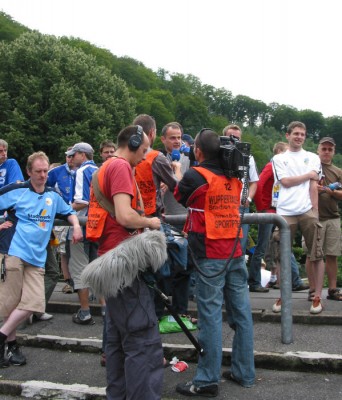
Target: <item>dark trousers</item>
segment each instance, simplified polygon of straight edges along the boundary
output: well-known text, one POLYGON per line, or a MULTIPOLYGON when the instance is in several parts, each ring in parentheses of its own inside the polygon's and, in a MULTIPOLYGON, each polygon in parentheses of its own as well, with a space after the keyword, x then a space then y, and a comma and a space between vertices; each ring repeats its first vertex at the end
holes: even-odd
POLYGON ((136 279, 131 287, 125 289, 116 297, 109 297, 106 301, 107 342, 106 346, 107 394, 107 400, 161 400, 163 377, 163 351, 153 302, 148 288, 143 281, 136 279))

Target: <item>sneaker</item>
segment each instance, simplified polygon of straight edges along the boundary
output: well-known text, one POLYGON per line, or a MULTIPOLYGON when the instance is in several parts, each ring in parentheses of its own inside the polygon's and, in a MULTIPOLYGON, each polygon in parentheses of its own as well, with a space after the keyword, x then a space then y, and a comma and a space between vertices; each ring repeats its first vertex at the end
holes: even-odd
POLYGON ((243 387, 248 388, 252 387, 255 385, 252 383, 250 384, 244 383, 238 379, 232 374, 230 370, 226 371, 225 370, 222 374, 222 376, 224 379, 232 381, 238 384, 243 387))
POLYGON ((82 325, 94 325, 95 323, 95 322, 90 314, 86 315, 85 317, 81 317, 80 313, 80 309, 76 314, 73 314, 72 319, 73 322, 82 325))
POLYGON ((266 285, 266 288, 272 288, 277 285, 277 281, 271 282, 273 281, 269 281, 266 285))
POLYGON ((71 294, 73 293, 73 289, 71 285, 67 284, 62 288, 62 292, 65 294, 71 294))
POLYGON ((310 313, 313 314, 319 314, 323 309, 321 302, 321 300, 319 296, 315 296, 312 302, 312 304, 310 308, 310 313))
POLYGON ((269 288, 260 286, 258 287, 249 287, 249 292, 264 293, 265 293, 269 292, 269 288))
POLYGON ((272 309, 272 310, 274 313, 278 313, 281 312, 281 300, 280 298, 273 304, 272 309))
POLYGON ((23 355, 19 346, 15 344, 15 345, 8 347, 7 351, 7 355, 9 363, 13 365, 18 366, 25 365, 26 363, 26 357, 23 355))
POLYGON ((302 283, 296 286, 292 287, 292 291, 294 292, 299 291, 307 290, 311 287, 309 285, 302 283))
POLYGON ((33 314, 33 320, 36 321, 47 321, 53 318, 53 315, 46 313, 37 313, 33 314))
POLYGON ((10 366, 10 364, 6 356, 5 355, 5 343, 1 344, 0 345, 0 368, 6 368, 10 366))
POLYGON ((203 397, 217 397, 218 393, 218 385, 216 384, 209 385, 200 387, 196 387, 191 381, 184 384, 178 384, 176 387, 176 391, 181 394, 187 396, 191 396, 196 397, 194 396, 203 397))

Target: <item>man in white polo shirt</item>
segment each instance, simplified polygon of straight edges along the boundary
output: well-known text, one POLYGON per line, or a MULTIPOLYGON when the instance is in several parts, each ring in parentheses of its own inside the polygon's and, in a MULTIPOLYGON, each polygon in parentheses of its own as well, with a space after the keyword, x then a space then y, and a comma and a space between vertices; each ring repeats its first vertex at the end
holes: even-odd
MULTIPOLYGON (((292 242, 298 226, 305 239, 308 249, 308 254, 312 267, 315 284, 315 291, 314 296, 310 310, 311 314, 319 314, 322 310, 321 295, 322 291, 324 274, 324 268, 322 246, 319 233, 322 227, 318 219, 318 181, 321 170, 321 163, 318 155, 307 151, 302 148, 306 137, 306 126, 302 122, 294 121, 288 125, 286 136, 289 144, 289 149, 285 152, 274 156, 273 161, 273 169, 275 182, 279 182, 280 187, 276 210, 277 213, 284 217, 290 227, 292 242)), ((273 312, 281 312, 281 301, 279 298, 273 306, 273 312)), ((279 241, 279 231, 277 230, 274 238, 279 241)))

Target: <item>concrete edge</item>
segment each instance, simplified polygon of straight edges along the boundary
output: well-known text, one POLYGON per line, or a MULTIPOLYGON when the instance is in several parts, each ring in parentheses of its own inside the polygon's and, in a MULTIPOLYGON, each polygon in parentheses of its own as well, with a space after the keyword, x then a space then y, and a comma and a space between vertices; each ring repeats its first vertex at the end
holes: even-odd
MULTIPOLYGON (((268 369, 291 370, 305 370, 310 372, 323 371, 337 373, 342 373, 342 354, 334 354, 314 352, 306 352, 302 351, 294 352, 266 352, 254 351, 256 367, 268 369)), ((87 339, 73 338, 45 335, 40 335, 34 336, 22 334, 18 336, 18 342, 23 345, 35 347, 46 348, 68 351, 99 353, 101 346, 101 340, 97 339, 87 339)), ((189 362, 197 362, 198 356, 197 352, 192 345, 171 344, 163 343, 165 357, 169 359, 175 356, 182 360, 189 362)), ((223 348, 223 365, 229 365, 231 357, 231 348, 223 348)))
POLYGON ((27 381, 23 382, 6 380, 0 380, 0 394, 6 395, 10 395, 18 397, 33 398, 50 398, 48 399, 57 398, 87 400, 101 400, 106 398, 105 388, 93 387, 89 387, 88 385, 80 384, 67 385, 44 381, 27 381))
MULTIPOLYGON (((318 315, 312 315, 303 310, 304 311, 296 311, 293 315, 293 323, 304 324, 309 324, 342 325, 342 315, 333 313, 324 312, 318 315)), ((47 306, 47 312, 52 313, 61 313, 72 314, 77 312, 79 308, 79 304, 68 302, 49 302, 47 306)), ((262 309, 252 309, 252 314, 254 322, 265 322, 280 323, 281 319, 281 314, 274 313, 270 310, 262 309)), ((101 316, 101 306, 98 304, 91 304, 90 307, 91 313, 96 316, 101 316)), ((195 317, 197 317, 197 309, 189 308, 189 313, 195 317)), ((226 312, 223 308, 222 310, 223 316, 225 319, 226 312)))

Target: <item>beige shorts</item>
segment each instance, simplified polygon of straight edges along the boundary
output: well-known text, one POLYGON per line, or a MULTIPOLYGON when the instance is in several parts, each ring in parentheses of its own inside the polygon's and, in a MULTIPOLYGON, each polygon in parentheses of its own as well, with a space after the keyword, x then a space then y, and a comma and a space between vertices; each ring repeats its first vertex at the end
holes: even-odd
MULTIPOLYGON (((323 251, 324 255, 333 256, 340 256, 342 252, 341 233, 341 222, 339 218, 336 218, 324 221, 319 221, 322 226, 322 231, 323 251)), ((306 255, 308 251, 306 245, 305 240, 306 239, 302 238, 302 247, 306 255)))
MULTIPOLYGON (((307 253, 311 261, 317 261, 323 259, 323 253, 322 249, 323 245, 322 226, 315 214, 312 210, 310 210, 304 214, 293 216, 282 216, 287 222, 290 228, 291 236, 291 243, 293 243, 297 229, 299 228, 305 240, 306 246, 307 244, 308 253, 307 253)), ((279 243, 280 238, 279 235, 279 229, 277 228, 273 235, 273 240, 279 243)))
MULTIPOLYGON (((0 281, 0 317, 8 317, 13 310, 17 309, 41 313, 45 312, 45 299, 44 276, 45 272, 44 268, 39 268, 25 262, 18 257, 5 255, 6 277, 4 282, 0 281)), ((0 253, 0 263, 4 256, 4 255, 0 253)))
POLYGON ((69 226, 55 226, 53 229, 53 231, 55 235, 58 240, 59 244, 57 247, 57 252, 61 254, 66 254, 66 246, 65 248, 68 233, 69 229, 69 226))

